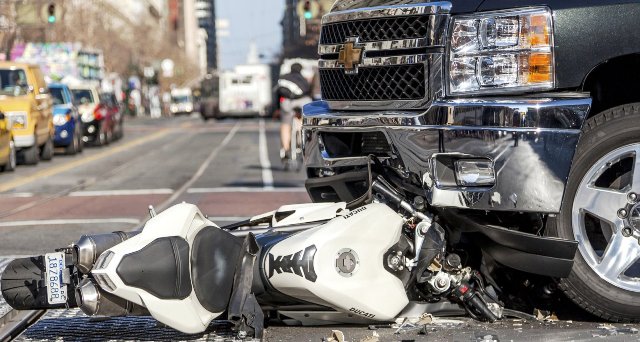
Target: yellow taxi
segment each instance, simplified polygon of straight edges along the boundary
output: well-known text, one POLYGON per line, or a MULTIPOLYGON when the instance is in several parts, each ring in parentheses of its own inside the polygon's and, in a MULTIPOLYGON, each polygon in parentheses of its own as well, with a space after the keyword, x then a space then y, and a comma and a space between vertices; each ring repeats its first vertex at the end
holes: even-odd
POLYGON ((52 100, 40 68, 36 65, 5 61, 0 63, 0 112, 4 113, 11 128, 14 144, 18 152, 19 159, 26 164, 37 164, 39 160, 51 160, 54 151, 53 140, 55 130, 52 119, 52 100))
POLYGON ((0 112, 0 171, 13 171, 15 168, 17 159, 15 143, 14 143, 8 119, 4 113, 0 112))

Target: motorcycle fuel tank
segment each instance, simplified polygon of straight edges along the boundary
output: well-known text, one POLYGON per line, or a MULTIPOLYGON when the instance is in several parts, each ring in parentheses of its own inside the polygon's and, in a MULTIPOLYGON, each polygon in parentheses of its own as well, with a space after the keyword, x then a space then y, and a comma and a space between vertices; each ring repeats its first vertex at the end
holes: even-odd
POLYGON ((385 204, 374 203, 353 210, 322 225, 296 234, 274 245, 265 255, 265 276, 273 287, 284 294, 310 302, 331 307, 377 321, 392 320, 409 303, 402 281, 384 268, 384 254, 400 240, 403 219, 385 204))

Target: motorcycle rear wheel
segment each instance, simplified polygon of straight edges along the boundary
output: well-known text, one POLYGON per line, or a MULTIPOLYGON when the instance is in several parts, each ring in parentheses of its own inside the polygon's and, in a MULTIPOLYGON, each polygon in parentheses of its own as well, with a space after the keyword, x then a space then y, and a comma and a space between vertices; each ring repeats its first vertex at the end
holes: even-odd
MULTIPOLYGON (((2 295, 7 303, 13 308, 19 310, 28 310, 45 309, 66 307, 67 303, 70 307, 75 307, 75 297, 72 295, 66 304, 62 304, 52 305, 48 303, 47 294, 46 281, 44 281, 45 266, 43 255, 16 259, 9 264, 2 274, 0 285, 2 295)), ((74 294, 73 288, 70 284, 67 290, 69 294, 74 294)))
POLYGON ((587 120, 573 160, 573 164, 566 188, 560 214, 549 226, 549 235, 578 241, 578 251, 574 259, 574 265, 570 275, 559 281, 559 286, 570 299, 587 311, 599 317, 615 322, 640 322, 640 119, 640 103, 620 106, 602 112, 587 120))

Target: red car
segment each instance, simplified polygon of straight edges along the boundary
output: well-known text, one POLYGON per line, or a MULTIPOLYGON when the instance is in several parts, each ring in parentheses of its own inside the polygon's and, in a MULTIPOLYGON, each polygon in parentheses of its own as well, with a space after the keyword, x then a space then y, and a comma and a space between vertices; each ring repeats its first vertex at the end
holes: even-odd
POLYGON ((101 92, 99 98, 100 96, 100 105, 107 110, 108 114, 111 118, 112 130, 112 139, 115 140, 122 138, 124 134, 124 108, 122 104, 118 100, 116 96, 113 92, 101 92))

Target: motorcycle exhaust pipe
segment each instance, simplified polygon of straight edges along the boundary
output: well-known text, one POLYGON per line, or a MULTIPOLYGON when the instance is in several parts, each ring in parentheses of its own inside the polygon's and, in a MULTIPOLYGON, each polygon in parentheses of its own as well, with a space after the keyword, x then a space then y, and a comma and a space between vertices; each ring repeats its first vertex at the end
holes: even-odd
POLYGON ((84 278, 75 289, 75 298, 79 308, 87 315, 92 316, 105 316, 109 317, 126 316, 146 316, 150 314, 146 308, 111 294, 102 289, 90 278, 84 278))
POLYGON ((140 231, 126 232, 117 231, 119 232, 91 235, 82 235, 80 239, 73 246, 73 255, 72 255, 74 263, 80 272, 87 274, 91 271, 97 258, 105 251, 110 248, 140 233, 140 231))

